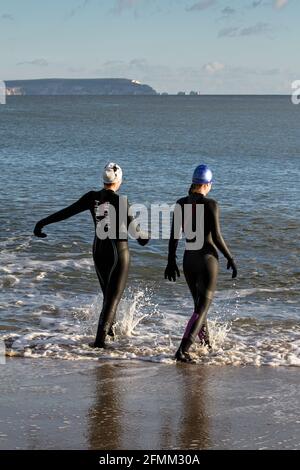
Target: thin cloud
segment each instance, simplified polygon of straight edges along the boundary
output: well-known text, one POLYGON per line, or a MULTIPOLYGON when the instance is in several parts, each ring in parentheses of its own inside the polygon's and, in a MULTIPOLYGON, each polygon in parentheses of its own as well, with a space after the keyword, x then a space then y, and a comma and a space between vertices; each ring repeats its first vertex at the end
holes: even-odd
POLYGON ((73 17, 87 6, 90 2, 90 0, 83 0, 83 1, 73 8, 68 12, 66 14, 64 18, 66 20, 73 18, 73 17))
POLYGON ((72 67, 68 67, 67 71, 73 74, 82 74, 87 71, 86 70, 84 67, 76 67, 70 66, 72 67))
POLYGON ((271 32, 271 28, 269 24, 267 23, 260 22, 256 24, 251 26, 242 28, 234 27, 230 27, 221 29, 218 34, 218 37, 230 37, 230 38, 239 36, 242 37, 251 36, 264 35, 270 32, 271 32))
MULTIPOLYGON (((136 56, 127 61, 121 60, 110 60, 97 64, 95 68, 72 67, 64 63, 64 77, 69 78, 122 78, 133 79, 151 86, 159 92, 176 93, 181 90, 188 93, 192 90, 196 90, 202 93, 228 93, 257 94, 270 93, 270 88, 275 93, 287 90, 279 87, 282 80, 292 81, 295 75, 295 71, 291 72, 282 69, 268 68, 262 68, 258 65, 245 67, 223 62, 222 57, 218 57, 219 61, 214 61, 214 57, 210 57, 211 61, 199 63, 197 65, 183 66, 168 65, 148 62, 146 58, 136 56)), ((52 76, 57 76, 57 72, 53 72, 52 76)), ((55 65, 53 62, 48 65, 55 65)))
POLYGON ((209 8, 214 5, 216 4, 216 0, 201 0, 188 7, 186 7, 186 11, 202 11, 209 8))
POLYGON ((259 35, 264 34, 270 31, 270 27, 269 24, 261 22, 258 23, 252 26, 241 29, 239 33, 239 36, 244 36, 259 35))
POLYGON ((104 67, 110 67, 121 66, 126 63, 125 62, 120 60, 109 60, 105 62, 101 65, 104 67))
POLYGON ((263 0, 253 0, 250 6, 250 8, 256 8, 262 4, 263 2, 263 0))
POLYGON ((114 8, 112 9, 113 13, 117 14, 121 14, 124 10, 131 9, 137 7, 140 2, 140 0, 116 0, 114 8))
POLYGON ((280 74, 280 69, 276 68, 272 68, 274 69, 269 69, 258 72, 259 73, 262 75, 268 76, 272 76, 280 74))
POLYGON ((281 9, 287 5, 288 4, 288 0, 274 0, 273 4, 275 9, 281 9))
POLYGON ((226 7, 222 10, 222 14, 225 16, 230 16, 236 13, 236 10, 233 8, 228 6, 226 7))
POLYGON ((140 58, 142 59, 135 58, 137 59, 132 59, 129 64, 130 66, 135 67, 140 69, 144 69, 148 64, 146 59, 140 58))
POLYGON ((276 84, 284 72, 279 69, 262 69, 259 67, 244 67, 225 64, 221 62, 213 61, 196 66, 176 67, 150 63, 144 58, 134 58, 130 61, 114 60, 108 61, 101 65, 100 69, 90 71, 90 75, 104 78, 121 77, 138 80, 142 83, 146 83, 152 86, 158 91, 167 91, 171 93, 176 93, 180 90, 184 90, 188 92, 191 90, 198 90, 205 93, 220 93, 220 91, 228 93, 262 93, 267 92, 270 88, 270 83, 276 84))
POLYGON ((288 4, 289 0, 272 0, 268 2, 263 0, 252 0, 251 5, 250 3, 249 8, 256 8, 262 5, 268 5, 273 4, 273 8, 279 10, 283 8, 288 4))
POLYGON ((42 58, 38 58, 30 61, 25 61, 17 63, 18 67, 20 65, 28 65, 39 66, 44 67, 49 65, 48 61, 46 59, 42 58))
POLYGON ((224 70, 225 66, 223 63, 217 62, 212 62, 208 63, 203 66, 203 70, 208 73, 213 74, 220 72, 223 70, 224 70))
POLYGON ((238 35, 239 28, 237 27, 228 27, 221 29, 218 34, 218 37, 234 37, 238 35))
POLYGON ((12 21, 14 20, 14 16, 11 14, 5 13, 0 15, 1 20, 5 20, 12 21))
POLYGON ((143 83, 148 83, 154 80, 160 80, 172 76, 172 70, 169 66, 148 63, 147 59, 141 58, 135 58, 127 62, 120 60, 110 60, 105 62, 97 69, 92 72, 98 76, 109 78, 118 77, 125 77, 138 80, 143 83))

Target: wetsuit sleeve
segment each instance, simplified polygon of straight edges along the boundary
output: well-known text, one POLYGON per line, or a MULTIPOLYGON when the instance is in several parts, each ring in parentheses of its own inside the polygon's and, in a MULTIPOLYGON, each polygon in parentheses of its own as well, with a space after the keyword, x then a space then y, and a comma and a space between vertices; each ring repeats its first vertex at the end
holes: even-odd
POLYGON ((228 261, 229 260, 233 259, 233 257, 228 248, 224 240, 221 232, 220 223, 219 212, 220 214, 219 207, 216 201, 211 201, 210 207, 211 211, 212 228, 211 231, 213 241, 216 246, 228 261))
POLYGON ((168 249, 168 263, 176 263, 176 253, 178 245, 179 240, 181 235, 181 228, 179 224, 176 224, 176 228, 175 225, 175 214, 178 210, 182 215, 182 209, 181 205, 178 200, 175 206, 173 215, 172 219, 172 223, 169 242, 168 249))
POLYGON ((63 209, 58 211, 47 217, 39 221, 40 225, 44 226, 64 220, 69 218, 73 216, 90 208, 90 204, 93 192, 91 191, 82 196, 79 200, 63 209))

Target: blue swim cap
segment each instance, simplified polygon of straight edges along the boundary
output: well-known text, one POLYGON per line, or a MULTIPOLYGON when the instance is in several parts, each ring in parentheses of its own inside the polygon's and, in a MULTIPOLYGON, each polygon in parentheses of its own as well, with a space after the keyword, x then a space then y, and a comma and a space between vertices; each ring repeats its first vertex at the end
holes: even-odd
POLYGON ((193 184, 207 184, 212 182, 212 173, 208 166, 204 164, 197 166, 195 170, 194 171, 192 181, 193 184))

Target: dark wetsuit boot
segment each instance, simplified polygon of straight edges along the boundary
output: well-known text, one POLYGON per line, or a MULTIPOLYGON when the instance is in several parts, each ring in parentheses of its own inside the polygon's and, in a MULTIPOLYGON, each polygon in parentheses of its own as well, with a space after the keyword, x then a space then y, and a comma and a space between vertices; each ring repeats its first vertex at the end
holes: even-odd
POLYGON ((179 347, 175 355, 175 357, 176 361, 180 362, 189 363, 194 363, 193 359, 192 359, 188 353, 188 351, 191 345, 192 345, 192 341, 186 338, 183 338, 179 347))

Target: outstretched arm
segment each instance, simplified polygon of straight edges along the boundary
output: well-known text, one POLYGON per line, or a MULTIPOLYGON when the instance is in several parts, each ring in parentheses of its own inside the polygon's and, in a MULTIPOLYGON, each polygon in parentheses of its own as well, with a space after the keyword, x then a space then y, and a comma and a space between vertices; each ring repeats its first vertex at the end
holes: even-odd
POLYGON ((61 221, 69 218, 75 215, 88 209, 91 198, 92 192, 88 192, 77 201, 69 206, 63 209, 58 211, 51 215, 45 218, 40 220, 36 225, 34 229, 34 234, 39 237, 43 238, 47 236, 46 234, 42 232, 42 228, 47 225, 61 221))
POLYGON ((181 227, 177 222, 175 225, 175 216, 177 211, 181 213, 177 215, 177 221, 180 221, 181 219, 182 210, 180 204, 176 203, 173 216, 170 236, 168 248, 168 262, 167 266, 165 270, 165 279, 169 279, 167 280, 176 282, 176 275, 180 278, 180 272, 177 265, 176 260, 176 254, 178 243, 181 233, 181 227))
POLYGON ((212 220, 212 237, 213 241, 216 246, 228 261, 227 269, 232 268, 233 272, 232 276, 234 279, 237 275, 237 269, 235 264, 233 260, 233 257, 223 238, 220 226, 219 207, 216 201, 211 202, 212 220))

